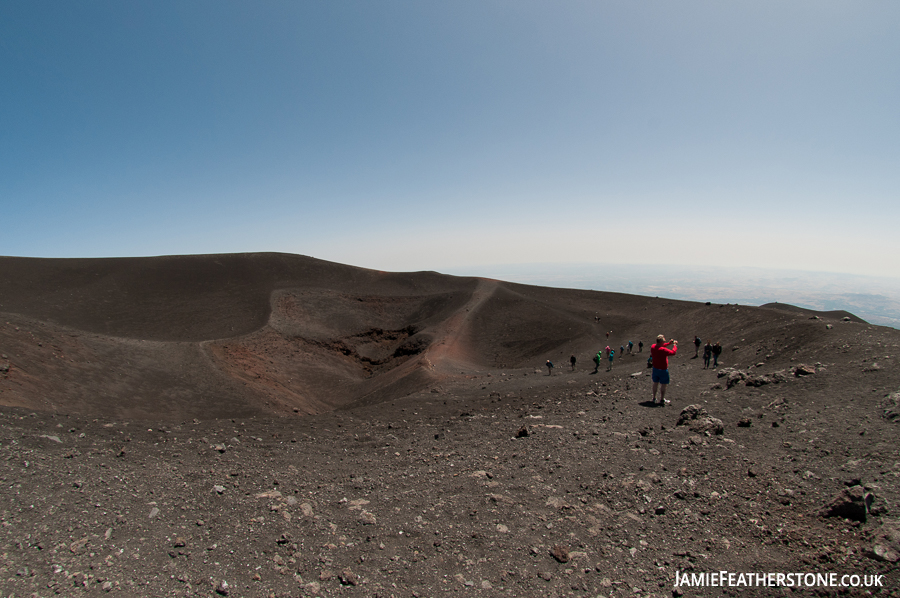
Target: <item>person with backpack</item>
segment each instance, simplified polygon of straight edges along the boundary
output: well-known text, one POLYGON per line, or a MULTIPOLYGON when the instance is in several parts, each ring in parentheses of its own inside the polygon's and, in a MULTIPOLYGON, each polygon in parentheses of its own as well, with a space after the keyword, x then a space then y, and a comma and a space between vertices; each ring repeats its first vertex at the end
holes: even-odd
POLYGON ((713 346, 709 340, 704 347, 703 360, 704 358, 704 369, 706 369, 710 366, 710 362, 712 355, 713 350, 713 346))
POLYGON ((610 349, 608 353, 608 364, 607 371, 611 371, 613 364, 615 354, 614 350, 610 349))
POLYGON ((629 341, 628 344, 628 352, 630 355, 633 351, 633 347, 634 345, 633 341, 629 341))
POLYGON ((577 360, 576 356, 573 353, 570 357, 570 360, 571 370, 574 371, 577 360))
POLYGON ((641 339, 638 344, 639 352, 639 353, 642 352, 643 346, 644 345, 641 339))
POLYGON ((598 372, 602 359, 602 353, 598 351, 594 356, 593 359, 595 366, 593 373, 595 374, 598 372))
POLYGON ((702 343, 702 341, 699 336, 695 336, 694 340, 695 350, 695 354, 694 358, 697 358, 699 355, 699 350, 702 343))
POLYGON ((548 375, 552 376, 552 371, 554 367, 554 364, 548 359, 545 364, 548 369, 548 375))
POLYGON ((651 345, 650 350, 652 362, 652 395, 653 403, 657 404, 656 398, 658 389, 661 385, 660 401, 658 405, 662 406, 669 402, 665 398, 667 387, 670 382, 670 378, 668 370, 668 357, 677 354, 677 340, 666 341, 665 336, 661 334, 657 338, 657 342, 651 345))
POLYGON ((722 352, 722 348, 719 342, 717 342, 712 349, 713 361, 714 359, 713 367, 718 367, 718 359, 722 352))

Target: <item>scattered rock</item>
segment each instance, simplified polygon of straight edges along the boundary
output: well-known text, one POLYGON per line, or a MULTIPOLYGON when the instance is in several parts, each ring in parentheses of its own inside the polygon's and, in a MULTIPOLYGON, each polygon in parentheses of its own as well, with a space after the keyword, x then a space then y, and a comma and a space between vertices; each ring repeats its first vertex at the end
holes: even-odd
POLYGON ((696 404, 687 406, 683 409, 676 425, 688 425, 691 431, 698 433, 703 433, 708 432, 713 434, 720 435, 724 433, 724 424, 720 419, 709 416, 705 409, 699 405, 696 404))
POLYGON ((516 434, 515 438, 521 438, 528 437, 529 435, 529 431, 527 426, 522 426, 518 431, 516 434))
POLYGON ((215 593, 224 596, 228 596, 230 587, 226 580, 222 580, 216 585, 215 589, 215 593))
POLYGON ((900 392, 895 392, 888 396, 886 408, 884 409, 883 416, 887 419, 894 422, 900 423, 900 392))
POLYGON ((570 558, 569 550, 565 547, 561 545, 554 545, 550 550, 550 555, 556 560, 561 563, 565 563, 569 562, 570 558))
POLYGON ((355 586, 359 585, 359 576, 355 574, 349 569, 344 569, 338 577, 341 584, 347 586, 355 586))
POLYGON ((728 373, 726 379, 726 389, 730 389, 739 383, 747 379, 747 374, 742 371, 735 370, 728 373))
POLYGON ((797 377, 812 375, 816 374, 816 367, 807 365, 801 364, 791 369, 794 376, 797 377))
POLYGON ((893 563, 900 563, 900 521, 896 520, 884 521, 874 535, 870 556, 877 560, 893 563))
POLYGON ((224 493, 225 491, 225 487, 221 485, 214 485, 213 489, 216 493, 220 495, 224 493))
POLYGON ((820 514, 825 517, 840 517, 856 521, 865 522, 870 507, 875 498, 874 494, 867 492, 863 486, 858 485, 844 489, 833 498, 831 502, 820 511, 820 514))
POLYGON ((767 376, 763 375, 753 377, 746 380, 745 385, 751 387, 760 387, 769 384, 774 381, 767 376))
POLYGON ((748 417, 745 417, 740 420, 737 422, 738 427, 751 427, 752 423, 752 419, 748 417))

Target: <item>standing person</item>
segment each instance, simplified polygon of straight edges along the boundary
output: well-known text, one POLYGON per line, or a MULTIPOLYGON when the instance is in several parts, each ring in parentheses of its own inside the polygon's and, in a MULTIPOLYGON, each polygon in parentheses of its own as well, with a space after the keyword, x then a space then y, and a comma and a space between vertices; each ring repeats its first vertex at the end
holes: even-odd
POLYGON ((713 367, 718 367, 718 360, 719 356, 722 352, 722 347, 718 341, 712 348, 712 353, 714 362, 713 367))
POLYGON ((625 348, 623 344, 621 347, 620 345, 620 356, 624 356, 625 352, 625 348))
POLYGON ((652 371, 652 391, 653 403, 656 404, 656 399, 658 388, 661 384, 660 400, 659 404, 664 405, 668 402, 665 398, 667 387, 670 381, 668 369, 668 356, 677 354, 677 340, 666 341, 665 336, 661 334, 657 338, 657 342, 651 345, 650 350, 653 368, 652 371))
POLYGON ((611 331, 607 331, 606 333, 606 337, 608 341, 611 331))
POLYGON ((639 352, 642 352, 643 347, 643 343, 641 339, 638 344, 639 352))
POLYGON ((594 354, 593 360, 595 367, 593 373, 597 374, 602 359, 602 355, 600 351, 598 351, 595 356, 594 354))
POLYGON ((695 350, 695 357, 696 359, 699 355, 699 350, 702 343, 702 341, 699 336, 695 336, 694 340, 695 350))
POLYGON ((629 339, 628 346, 628 352, 630 355, 633 351, 633 348, 634 344, 632 340, 631 342, 629 339))
POLYGON ((615 354, 614 350, 610 349, 608 353, 608 366, 607 371, 611 371, 613 364, 615 354))
POLYGON ((574 372, 577 359, 575 355, 573 353, 570 357, 571 370, 574 372))
POLYGON ((548 359, 545 364, 548 369, 548 375, 552 376, 552 371, 554 367, 554 364, 548 359))
POLYGON ((709 367, 712 354, 713 350, 713 346, 711 341, 707 341, 706 345, 704 347, 703 360, 704 358, 704 369, 707 369, 709 367))

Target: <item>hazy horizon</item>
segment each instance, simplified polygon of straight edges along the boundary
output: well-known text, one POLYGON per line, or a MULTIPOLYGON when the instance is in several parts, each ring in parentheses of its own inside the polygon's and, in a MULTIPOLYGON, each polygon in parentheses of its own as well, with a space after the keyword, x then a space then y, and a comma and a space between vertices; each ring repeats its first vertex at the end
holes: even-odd
POLYGON ((541 264, 508 264, 449 269, 445 273, 457 275, 481 276, 534 285, 604 291, 718 303, 734 303, 757 306, 777 302, 822 311, 845 310, 871 323, 900 329, 900 278, 780 269, 658 265, 566 263, 541 264))

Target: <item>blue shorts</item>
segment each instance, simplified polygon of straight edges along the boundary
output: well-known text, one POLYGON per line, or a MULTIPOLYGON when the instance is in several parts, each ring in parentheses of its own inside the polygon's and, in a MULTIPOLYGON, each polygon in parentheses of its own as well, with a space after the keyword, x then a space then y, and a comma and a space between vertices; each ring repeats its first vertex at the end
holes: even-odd
POLYGON ((668 370, 664 370, 653 368, 652 371, 652 381, 655 383, 665 384, 669 384, 670 380, 668 370))

